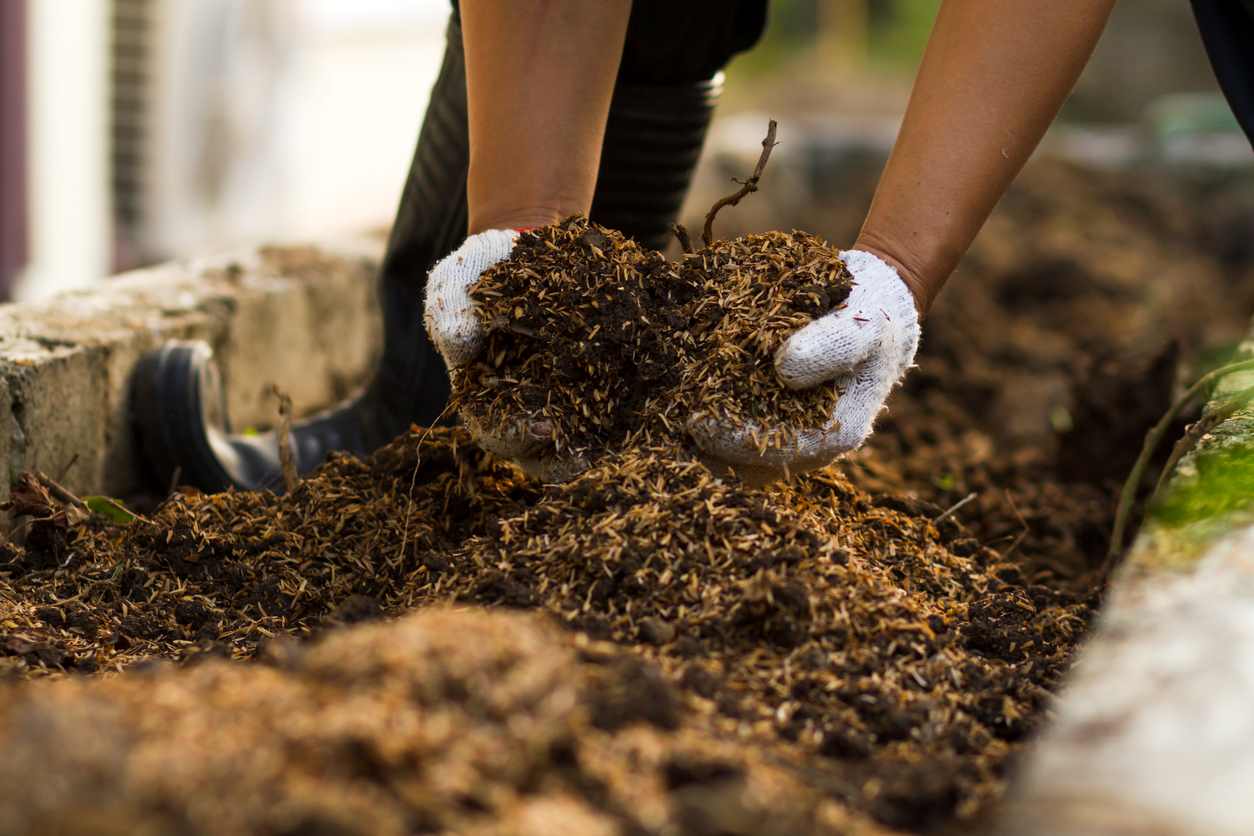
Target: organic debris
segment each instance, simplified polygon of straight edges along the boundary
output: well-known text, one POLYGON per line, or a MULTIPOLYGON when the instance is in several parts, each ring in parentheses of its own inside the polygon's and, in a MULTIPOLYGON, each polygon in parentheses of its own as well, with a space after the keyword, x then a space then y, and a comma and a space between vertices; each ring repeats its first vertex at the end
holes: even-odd
POLYGON ((454 375, 455 402, 464 415, 497 432, 523 419, 552 426, 556 452, 570 456, 610 452, 645 441, 680 440, 689 421, 705 418, 757 430, 762 446, 783 445, 801 430, 827 425, 839 393, 830 384, 795 393, 785 388, 774 371, 774 353, 791 333, 842 304, 852 283, 837 250, 808 232, 770 232, 717 242, 675 263, 579 216, 521 235, 511 258, 487 271, 471 291, 489 338, 483 360, 454 375))
POLYGON ((521 234, 510 257, 486 271, 470 291, 488 340, 482 360, 453 374, 454 402, 471 425, 495 435, 517 433, 519 427, 545 427, 551 434, 551 456, 583 461, 645 441, 678 440, 693 421, 710 421, 752 432, 762 448, 784 446, 802 431, 828 426, 838 394, 834 385, 823 385, 798 393, 786 390, 774 370, 774 354, 790 334, 844 303, 853 282, 836 249, 807 232, 753 234, 728 241, 714 241, 711 227, 719 211, 755 191, 775 144, 776 122, 771 120, 757 166, 738 191, 713 203, 703 230, 704 249, 694 252, 686 229, 676 224, 675 233, 686 253, 678 264, 580 216, 521 234))
POLYGON ((756 428, 762 448, 787 445, 801 429, 825 427, 829 423, 839 394, 833 384, 794 392, 785 390, 774 368, 774 355, 792 333, 843 304, 851 289, 853 280, 835 248, 813 235, 797 231, 754 234, 717 242, 682 259, 680 273, 704 290, 695 296, 687 315, 698 344, 683 372, 683 386, 674 401, 690 421, 709 419, 728 426, 756 428))
POLYGON ((831 759, 842 799, 890 824, 907 825, 979 806, 997 791, 1004 757, 1032 726, 1089 618, 1092 596, 1003 562, 932 511, 914 515, 873 500, 833 472, 761 490, 718 478, 680 447, 638 447, 614 454, 569 483, 538 487, 476 450, 461 430, 414 431, 364 462, 339 456, 287 494, 183 495, 156 511, 151 526, 79 526, 55 567, 30 550, 9 556, 11 584, 0 619, 15 625, 23 643, 9 664, 15 672, 115 669, 149 658, 253 657, 271 639, 443 602, 544 610, 584 635, 634 647, 689 693, 696 713, 755 730, 794 752, 831 759))
POLYGON ((682 709, 680 697, 652 666, 619 649, 573 638, 531 616, 434 611, 336 634, 311 647, 277 644, 257 665, 241 666, 212 661, 175 675, 158 667, 107 681, 64 680, 34 692, 8 689, 0 702, 0 833, 91 833, 276 834, 552 834, 686 833, 702 835, 876 834, 884 832, 808 787, 768 746, 749 753, 682 709), (31 776, 57 776, 32 786, 31 776))
POLYGON ((561 223, 521 234, 510 259, 487 271, 470 291, 488 335, 482 360, 454 374, 455 403, 463 413, 497 432, 522 417, 551 424, 555 449, 569 455, 617 442, 646 422, 658 399, 677 386, 682 357, 692 348, 683 311, 699 288, 684 283, 662 253, 645 249, 616 232, 575 216, 561 223))

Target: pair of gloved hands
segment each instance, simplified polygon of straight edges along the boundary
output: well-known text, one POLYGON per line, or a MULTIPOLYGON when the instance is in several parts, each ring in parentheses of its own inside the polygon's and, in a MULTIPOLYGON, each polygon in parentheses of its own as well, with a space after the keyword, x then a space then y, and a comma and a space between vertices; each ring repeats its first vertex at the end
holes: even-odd
MULTIPOLYGON (((869 252, 850 250, 841 253, 855 286, 843 305, 797 331, 778 350, 773 361, 782 383, 794 390, 833 384, 841 393, 831 418, 824 426, 804 430, 789 444, 760 452, 754 440, 765 427, 730 426, 709 420, 690 422, 688 429, 699 449, 707 456, 762 481, 825 466, 844 453, 858 448, 870 434, 876 417, 892 389, 913 362, 920 334, 919 317, 913 295, 893 267, 869 252)), ((509 257, 519 232, 512 230, 491 230, 473 235, 432 269, 427 283, 424 318, 427 330, 450 370, 470 364, 484 347, 485 333, 475 315, 469 289, 486 269, 509 257)), ((521 464, 527 472, 543 476, 568 475, 579 468, 551 460, 549 429, 544 422, 521 420, 504 432, 489 432, 470 416, 462 417, 483 448, 521 464)))

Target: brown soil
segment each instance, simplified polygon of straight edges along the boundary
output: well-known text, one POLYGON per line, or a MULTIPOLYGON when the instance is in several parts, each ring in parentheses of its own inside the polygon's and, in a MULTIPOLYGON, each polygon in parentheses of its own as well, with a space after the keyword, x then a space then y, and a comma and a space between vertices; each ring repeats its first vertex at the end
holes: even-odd
POLYGON ((674 262, 580 216, 522 234, 510 258, 487 271, 471 291, 488 338, 482 359, 454 375, 454 403, 464 416, 493 431, 506 431, 522 417, 550 428, 556 453, 565 458, 587 458, 659 439, 682 440, 687 421, 710 418, 736 426, 755 425, 763 445, 777 446, 798 431, 827 425, 838 394, 832 385, 795 393, 782 386, 773 368, 774 353, 788 335, 843 303, 850 289, 850 277, 836 249, 807 232, 770 232, 717 241, 674 262))
MULTIPOLYGON (((679 448, 648 444, 607 457, 568 485, 537 486, 476 450, 459 430, 414 431, 364 462, 338 457, 284 498, 267 494, 177 495, 145 520, 121 527, 77 519, 47 499, 23 546, 8 544, 0 556, 0 667, 14 682, 0 694, 0 832, 81 831, 89 817, 104 832, 394 833, 425 831, 631 833, 873 832, 878 826, 927 831, 975 814, 997 797, 1014 753, 1045 716, 1045 705, 1097 605, 1116 479, 1060 457, 1059 438, 1108 439, 1107 458, 1120 459, 1169 387, 1144 385, 1146 368, 1169 380, 1159 353, 1171 331, 1189 344, 1241 333, 1251 268, 1217 263, 1182 217, 1178 198, 1108 176, 1051 166, 1031 172, 1003 207, 926 327, 920 364, 868 450, 830 469, 763 490, 716 478, 679 448), (477 607, 468 613, 431 612, 377 625, 344 626, 448 603, 477 607), (62 675, 143 668, 119 677, 62 675), (539 609, 542 618, 479 610, 539 609)), ((805 210, 835 241, 849 236, 836 205, 805 210)))
POLYGON ((909 826, 977 807, 996 791, 1003 758, 1030 728, 1090 614, 1091 593, 1004 563, 931 509, 871 498, 834 472, 762 490, 718 479, 680 448, 635 448, 609 458, 568 484, 538 487, 474 449, 460 431, 441 430, 402 438, 365 463, 340 457, 289 495, 177 496, 148 520, 120 528, 92 524, 66 528, 58 517, 33 526, 30 546, 9 556, 17 603, 4 615, 20 629, 6 646, 15 672, 110 669, 153 658, 254 657, 272 635, 297 634, 440 602, 541 609, 583 635, 630 647, 651 664, 629 679, 610 713, 629 712, 668 730, 678 727, 737 733, 798 760, 818 758, 806 780, 888 824, 909 826))
POLYGON ((838 395, 834 386, 820 386, 798 392, 784 390, 774 369, 774 355, 790 334, 843 304, 851 288, 851 278, 836 249, 812 234, 797 231, 752 234, 715 242, 680 261, 680 273, 704 290, 695 297, 688 316, 699 347, 683 370, 683 387, 673 400, 693 420, 708 418, 735 427, 754 426, 763 446, 775 447, 788 442, 797 430, 825 427, 830 421, 838 395))
POLYGON ((573 217, 561 223, 521 234, 511 258, 487 271, 470 291, 488 336, 483 358, 454 375, 454 404, 489 429, 500 431, 523 416, 549 424, 557 450, 568 456, 599 450, 640 428, 655 409, 659 395, 676 385, 682 359, 691 349, 683 311, 698 288, 681 279, 666 258, 582 217, 573 217))
POLYGON ((251 666, 212 662, 175 674, 158 667, 103 681, 70 679, 6 696, 0 715, 6 757, 0 759, 0 833, 180 834, 531 834, 535 836, 670 833, 784 836, 799 833, 878 833, 877 829, 805 785, 769 747, 754 751, 687 720, 675 689, 635 656, 615 647, 588 642, 524 616, 434 610, 387 624, 340 632, 313 647, 281 643, 251 666))

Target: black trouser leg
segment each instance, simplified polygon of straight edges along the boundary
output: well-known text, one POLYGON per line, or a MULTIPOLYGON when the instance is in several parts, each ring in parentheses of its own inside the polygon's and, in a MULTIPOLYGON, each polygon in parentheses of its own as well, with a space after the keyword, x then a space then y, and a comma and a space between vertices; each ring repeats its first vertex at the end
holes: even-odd
POLYGON ((1192 4, 1206 48, 1219 83, 1246 134, 1254 146, 1254 8, 1237 0, 1193 0, 1192 4))

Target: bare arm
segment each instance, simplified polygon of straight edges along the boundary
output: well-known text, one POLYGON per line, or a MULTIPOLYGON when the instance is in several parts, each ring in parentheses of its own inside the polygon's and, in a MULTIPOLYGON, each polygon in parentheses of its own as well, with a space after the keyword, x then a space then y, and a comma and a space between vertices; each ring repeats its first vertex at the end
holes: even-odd
POLYGON ((461 9, 467 71, 470 160, 468 180, 469 231, 544 225, 590 208, 610 101, 623 47, 632 0, 462 0, 461 9))
POLYGON ((944 0, 931 36, 899 136, 854 249, 870 251, 896 267, 914 295, 921 314, 925 312, 1002 195, 1039 142, 1084 67, 1113 8, 1114 0, 1071 0, 1055 3, 1032 0, 944 0))

